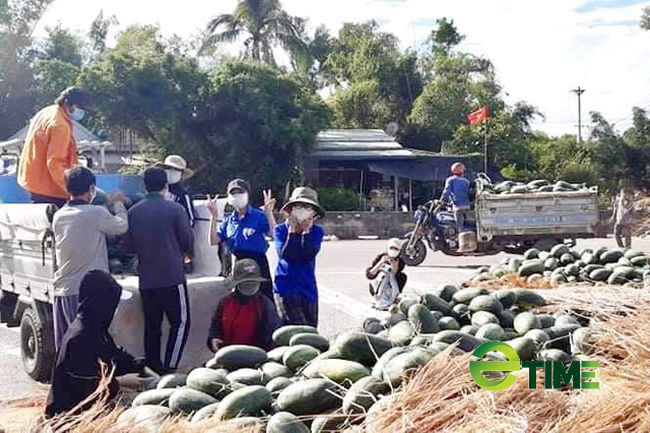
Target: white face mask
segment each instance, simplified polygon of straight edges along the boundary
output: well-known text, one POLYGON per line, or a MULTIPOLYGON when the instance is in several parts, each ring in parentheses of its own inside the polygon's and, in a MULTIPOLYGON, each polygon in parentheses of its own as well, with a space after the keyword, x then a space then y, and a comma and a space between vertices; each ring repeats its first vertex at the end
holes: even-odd
POLYGON ((295 218, 300 222, 304 221, 310 218, 313 218, 315 212, 311 209, 302 207, 294 207, 291 211, 291 216, 295 218))
POLYGON ((240 210, 244 208, 248 205, 249 201, 248 193, 244 192, 246 193, 230 194, 228 196, 228 203, 236 209, 240 210))
POLYGON ((183 174, 179 171, 175 170, 165 170, 167 175, 167 180, 168 184, 172 185, 177 183, 181 181, 182 175, 183 174))
POLYGON ((400 251, 398 250, 393 249, 389 248, 387 251, 388 256, 392 258, 396 258, 400 255, 400 251))

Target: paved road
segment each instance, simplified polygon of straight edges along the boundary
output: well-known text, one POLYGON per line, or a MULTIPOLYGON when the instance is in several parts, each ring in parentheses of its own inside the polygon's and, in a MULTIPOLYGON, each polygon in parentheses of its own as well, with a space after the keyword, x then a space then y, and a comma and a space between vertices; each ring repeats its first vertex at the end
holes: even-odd
MULTIPOLYGON (((371 298, 368 293, 368 283, 365 277, 365 269, 379 252, 385 249, 386 241, 337 241, 324 243, 322 250, 317 260, 317 271, 320 299, 320 330, 326 336, 331 337, 347 329, 360 326, 365 317, 382 315, 370 307, 371 298)), ((408 280, 405 292, 415 294, 423 293, 439 284, 452 283, 457 284, 466 280, 478 267, 498 263, 506 254, 483 257, 450 257, 440 253, 430 253, 423 264, 415 268, 407 268, 408 280)), ((20 358, 18 328, 8 329, 3 325, 0 329, 0 400, 21 397, 32 394, 39 387, 23 372, 20 358)), ((592 248, 602 246, 614 247, 614 242, 610 239, 579 241, 578 248, 592 248)), ((650 252, 650 241, 637 241, 635 247, 650 252)), ((275 253, 270 253, 271 267, 275 266, 275 253)))

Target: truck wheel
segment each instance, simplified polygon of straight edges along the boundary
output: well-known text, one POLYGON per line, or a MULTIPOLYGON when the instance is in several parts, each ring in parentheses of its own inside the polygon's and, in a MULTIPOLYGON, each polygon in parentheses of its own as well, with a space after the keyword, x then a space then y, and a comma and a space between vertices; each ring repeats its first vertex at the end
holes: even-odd
POLYGON ((544 238, 539 240, 534 244, 534 248, 535 248, 541 251, 550 251, 552 247, 556 246, 555 245, 563 243, 564 242, 560 239, 548 238, 544 238))
POLYGON ((27 308, 22 315, 20 326, 21 336, 21 354, 24 368, 28 375, 33 379, 40 382, 50 382, 55 353, 53 340, 50 327, 41 323, 35 311, 31 308, 27 308))
POLYGON ((417 266, 421 264, 425 260, 427 253, 426 246, 422 240, 418 240, 414 246, 412 251, 409 255, 403 248, 402 253, 402 258, 407 266, 417 266))

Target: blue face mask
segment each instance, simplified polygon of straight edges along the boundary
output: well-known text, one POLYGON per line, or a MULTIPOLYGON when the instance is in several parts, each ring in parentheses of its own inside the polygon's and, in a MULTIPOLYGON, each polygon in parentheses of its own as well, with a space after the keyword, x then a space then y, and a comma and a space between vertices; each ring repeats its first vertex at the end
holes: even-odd
POLYGON ((83 119, 85 115, 85 111, 84 110, 79 108, 75 108, 70 115, 71 118, 76 121, 79 122, 83 119))

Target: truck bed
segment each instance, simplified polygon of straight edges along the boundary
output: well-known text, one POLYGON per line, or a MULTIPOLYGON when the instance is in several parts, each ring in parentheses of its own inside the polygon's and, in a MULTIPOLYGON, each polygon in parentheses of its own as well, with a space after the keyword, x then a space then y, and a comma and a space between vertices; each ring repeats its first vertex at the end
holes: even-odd
POLYGON ((599 221, 597 188, 592 188, 587 191, 558 192, 502 195, 482 192, 477 195, 476 205, 477 235, 479 240, 485 242, 502 237, 541 236, 574 237, 589 237, 595 234, 599 221))

